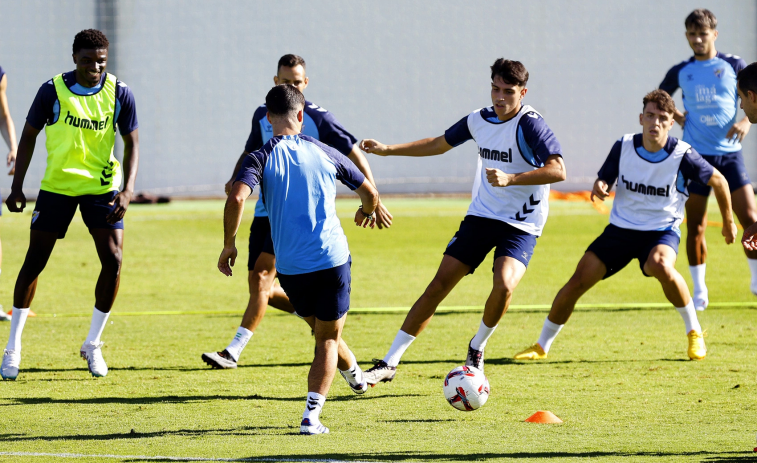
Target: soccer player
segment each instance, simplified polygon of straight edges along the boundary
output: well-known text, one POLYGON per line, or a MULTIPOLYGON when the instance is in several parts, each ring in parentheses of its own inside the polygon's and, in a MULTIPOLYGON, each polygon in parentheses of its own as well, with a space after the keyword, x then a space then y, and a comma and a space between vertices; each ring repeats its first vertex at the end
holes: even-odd
POLYGON ((522 63, 500 58, 491 67, 491 90, 492 106, 474 111, 449 128, 442 136, 396 145, 385 145, 375 140, 364 140, 360 146, 367 152, 387 156, 431 156, 441 154, 471 139, 478 144, 478 165, 472 192, 472 202, 458 231, 448 245, 437 273, 422 295, 413 305, 386 356, 365 372, 366 381, 371 385, 393 380, 402 355, 429 322, 437 307, 463 277, 474 272, 494 247, 493 286, 485 305, 483 316, 478 331, 469 343, 466 364, 484 370, 484 348, 507 309, 514 291, 524 274, 548 215, 549 184, 565 180, 566 174, 560 144, 539 113, 521 102, 527 93, 528 72, 522 63))
POLYGON ((647 94, 643 100, 643 113, 639 115, 643 133, 625 135, 614 144, 594 183, 592 195, 604 201, 617 180, 618 186, 610 217, 610 223, 603 232, 589 247, 579 262, 575 273, 556 296, 537 343, 513 357, 517 360, 545 359, 552 343, 571 315, 579 298, 598 282, 618 272, 634 259, 638 259, 641 271, 646 276, 653 276, 659 281, 666 296, 683 318, 688 339, 688 357, 693 360, 702 360, 706 354, 706 348, 694 305, 687 284, 675 268, 680 235, 679 227, 684 217, 684 205, 687 199, 687 189, 692 181, 713 187, 723 219, 722 233, 727 244, 734 243, 737 231, 731 211, 731 204, 727 180, 687 143, 667 135, 674 124, 675 102, 665 91, 657 89, 647 94))
MULTIPOLYGON (((741 107, 752 124, 757 123, 757 63, 752 63, 739 72, 738 77, 738 93, 741 100, 741 107)), ((745 230, 742 242, 747 250, 752 251, 757 250, 757 224, 755 224, 745 230)))
MULTIPOLYGON (((362 203, 355 216, 357 226, 374 226, 373 214, 378 204, 378 192, 352 162, 334 149, 301 132, 307 103, 301 92, 291 85, 276 85, 266 96, 267 120, 273 125, 272 137, 262 148, 245 157, 226 203, 224 215, 224 248, 219 258, 218 269, 229 277, 236 258, 235 237, 241 220, 245 201, 256 185, 261 184, 261 196, 269 217, 279 279, 297 314, 305 319, 313 328, 316 340, 316 353, 308 378, 308 396, 300 430, 300 434, 321 434, 330 431, 320 423, 319 417, 336 370, 349 369, 362 376, 353 355, 341 340, 341 333, 349 306, 351 277, 350 273, 351 259, 346 239, 335 210, 336 179, 358 193, 362 203)), ((368 387, 363 382, 363 391, 368 387)))
MULTIPOLYGON (((269 218, 261 196, 256 204, 255 216, 250 229, 248 267, 248 279, 250 298, 240 326, 231 342, 223 351, 204 353, 201 358, 213 368, 226 369, 235 368, 243 350, 263 318, 268 304, 291 314, 294 310, 285 292, 276 283, 275 254, 271 239, 271 228, 269 218)), ((368 163, 356 145, 357 140, 325 109, 306 100, 302 132, 330 146, 350 159, 375 187, 375 183, 368 163)), ((267 110, 266 105, 262 105, 255 111, 252 121, 252 128, 243 153, 236 164, 232 178, 226 185, 227 195, 242 163, 248 154, 259 149, 273 137, 272 126, 266 117, 267 110)), ((291 84, 303 93, 309 83, 304 59, 296 55, 288 54, 281 57, 278 63, 277 74, 273 79, 275 84, 291 84)), ((380 201, 376 213, 376 223, 380 229, 391 226, 392 216, 380 201)))
MULTIPOLYGON (((11 168, 9 175, 12 175, 14 171, 13 167, 15 163, 16 155, 16 138, 15 127, 9 111, 6 94, 7 84, 7 77, 2 67, 0 67, 0 133, 8 147, 9 151, 6 158, 7 162, 7 166, 11 168)), ((0 305, 0 321, 11 321, 11 316, 5 313, 0 305)), ((2 249, 0 244, 0 265, 2 260, 2 249)), ((0 208, 0 216, 2 212, 0 208)))
MULTIPOLYGON (((729 184, 734 211, 742 226, 746 229, 757 221, 757 208, 753 189, 743 160, 741 142, 750 129, 751 124, 747 117, 737 121, 738 100, 736 76, 746 63, 738 56, 720 53, 715 49, 715 42, 718 36, 717 21, 713 13, 705 9, 696 9, 685 19, 686 37, 695 55, 670 69, 659 87, 672 95, 680 87, 683 93, 684 114, 676 110, 675 119, 683 128, 683 140, 692 146, 708 162, 724 175, 729 184)), ((707 202, 711 187, 694 182, 691 186, 689 199, 685 204, 688 230, 686 246, 690 270, 694 285, 694 303, 697 310, 704 310, 710 301, 705 280, 707 249, 705 238, 705 231, 707 224, 707 202)), ((757 251, 745 250, 751 273, 751 292, 757 295, 757 251)))
POLYGON ((2 378, 11 380, 17 378, 21 356, 21 335, 37 286, 37 279, 49 259, 57 240, 64 237, 78 206, 85 224, 93 238, 102 267, 95 290, 95 304, 92 315, 90 330, 80 350, 93 377, 105 376, 108 370, 102 354, 100 339, 118 290, 123 248, 123 217, 132 197, 138 162, 138 127, 134 97, 130 89, 113 75, 106 72, 109 42, 102 32, 89 28, 76 34, 73 44, 74 71, 60 74, 41 86, 29 111, 18 149, 18 160, 10 194, 5 203, 11 212, 22 212, 27 204, 22 190, 24 179, 34 151, 37 136, 44 127, 46 132, 47 166, 32 216, 29 248, 16 282, 9 340, 2 360, 2 378), (123 174, 121 164, 113 154, 117 125, 124 141, 123 174), (123 176, 125 189, 118 192, 123 176))

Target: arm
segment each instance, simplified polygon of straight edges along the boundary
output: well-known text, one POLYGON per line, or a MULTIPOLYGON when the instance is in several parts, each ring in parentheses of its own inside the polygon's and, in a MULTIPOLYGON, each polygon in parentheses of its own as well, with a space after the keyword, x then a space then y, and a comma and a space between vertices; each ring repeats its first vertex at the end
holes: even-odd
POLYGON ((504 187, 512 185, 539 185, 555 183, 566 180, 566 169, 562 157, 558 155, 551 155, 547 159, 543 167, 527 172, 512 174, 505 173, 498 169, 490 168, 486 168, 487 179, 492 186, 499 187, 504 187))
POLYGON ((10 212, 22 212, 26 205, 26 199, 22 191, 23 183, 30 163, 32 158, 36 143, 36 138, 41 131, 33 127, 27 122, 24 126, 17 152, 16 167, 11 188, 11 192, 6 200, 6 205, 10 212))
POLYGON ((114 209, 106 218, 107 222, 113 224, 123 219, 134 193, 135 182, 138 169, 139 153, 139 149, 138 128, 126 135, 122 135, 122 139, 124 143, 123 165, 124 171, 124 189, 116 195, 109 205, 115 205, 114 209))
POLYGON ((453 148, 447 142, 444 135, 434 138, 428 138, 403 144, 385 145, 373 139, 367 139, 360 142, 360 148, 364 151, 368 153, 384 156, 412 156, 416 157, 440 155, 453 148))
POLYGON ((7 76, 3 76, 2 80, 0 80, 0 133, 5 141, 9 149, 7 157, 7 166, 11 168, 9 175, 13 175, 15 167, 14 164, 16 160, 17 151, 16 148, 17 144, 15 127, 8 108, 6 92, 7 84, 7 76))
POLYGON ((245 158, 249 153, 245 150, 239 158, 235 165, 234 170, 230 179, 225 185, 225 192, 228 196, 230 193, 238 171, 239 171, 245 158))
POLYGON ((686 120, 687 112, 683 113, 677 108, 675 110, 674 116, 674 120, 683 128, 685 125, 686 120))
POLYGON ((724 176, 719 171, 714 170, 712 175, 707 185, 712 187, 720 210, 723 222, 722 234, 725 238, 726 244, 732 244, 735 240, 737 233, 737 228, 732 215, 731 197, 728 184, 724 176))
POLYGON ((245 183, 241 181, 235 181, 225 204, 224 213, 224 247, 218 262, 218 268, 224 275, 228 276, 232 275, 231 267, 234 266, 237 255, 237 250, 235 246, 235 238, 242 219, 246 198, 252 193, 252 189, 245 183))
POLYGON ((366 180, 355 191, 361 199, 361 206, 357 211, 355 217, 355 222, 357 226, 363 226, 364 228, 369 225, 374 228, 375 221, 373 214, 379 205, 379 195, 377 190, 373 186, 367 177, 366 180))
MULTIPOLYGON (((357 146, 358 145, 353 145, 351 152, 347 156, 365 176, 372 186, 376 188, 376 183, 373 177, 371 169, 365 157, 357 146)), ((379 228, 379 229, 388 228, 392 225, 392 221, 393 217, 388 210, 379 199, 377 208, 375 221, 379 228)))

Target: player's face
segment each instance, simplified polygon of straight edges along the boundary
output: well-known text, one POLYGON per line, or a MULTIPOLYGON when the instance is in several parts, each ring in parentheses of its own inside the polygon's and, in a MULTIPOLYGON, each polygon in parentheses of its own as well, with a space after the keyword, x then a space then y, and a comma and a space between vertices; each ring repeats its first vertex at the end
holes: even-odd
POLYGON ((707 28, 703 29, 697 28, 687 28, 686 32, 686 36, 691 48, 696 56, 708 56, 713 52, 715 47, 714 43, 718 35, 718 31, 713 29, 707 28))
POLYGON ((514 116, 520 110, 522 98, 527 94, 527 88, 506 83, 500 76, 495 76, 491 84, 491 96, 494 110, 500 120, 506 120, 514 116))
POLYGON ((82 49, 73 54, 73 60, 76 66, 75 73, 77 82, 83 86, 88 87, 93 87, 99 84, 106 68, 108 57, 108 49, 82 49))
POLYGON ((303 93, 308 84, 308 79, 305 73, 305 69, 301 64, 294 67, 280 67, 276 76, 274 76, 274 81, 276 85, 288 84, 294 86, 302 93, 303 93))
POLYGON ((668 132, 670 131, 674 123, 673 114, 658 109, 657 104, 653 102, 649 102, 644 109, 644 111, 640 116, 640 122, 643 127, 643 134, 645 138, 652 140, 660 144, 664 144, 667 139, 668 132))
POLYGON ((746 94, 739 88, 737 88, 738 93, 741 100, 741 107, 744 111, 746 115, 751 123, 757 123, 757 94, 751 91, 747 91, 746 94))

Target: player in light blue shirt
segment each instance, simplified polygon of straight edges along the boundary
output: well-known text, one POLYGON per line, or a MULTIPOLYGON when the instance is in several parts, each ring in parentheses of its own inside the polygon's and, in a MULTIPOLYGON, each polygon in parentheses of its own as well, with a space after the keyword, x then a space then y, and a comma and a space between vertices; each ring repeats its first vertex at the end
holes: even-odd
MULTIPOLYGON (((696 9, 685 19, 686 37, 695 55, 670 69, 659 87, 672 95, 680 87, 686 113, 676 110, 675 119, 684 129, 683 140, 691 145, 708 162, 724 175, 728 183, 732 198, 733 209, 743 227, 747 228, 757 222, 757 207, 752 186, 743 160, 741 142, 750 129, 751 124, 747 116, 738 121, 737 113, 738 109, 737 75, 747 65, 739 56, 717 52, 715 47, 717 20, 711 11, 704 9, 696 9)), ((694 302, 697 310, 703 310, 707 307, 709 300, 705 279, 707 248, 705 238, 705 230, 707 226, 707 203, 711 188, 705 185, 693 184, 689 191, 690 197, 686 204, 687 227, 688 231, 686 247, 694 288, 694 302)), ((751 272, 751 291, 757 295, 757 251, 745 250, 751 272)))
POLYGON ((362 202, 354 217, 357 225, 374 227, 373 214, 378 205, 378 192, 350 160, 329 146, 301 133, 304 116, 305 99, 301 92, 291 85, 277 85, 266 96, 267 117, 273 128, 273 137, 260 149, 247 156, 240 169, 227 200, 224 215, 224 247, 218 262, 219 270, 229 277, 236 258, 235 237, 241 221, 245 201, 256 185, 261 184, 261 197, 269 216, 279 278, 297 314, 308 322, 314 332, 316 340, 316 353, 308 378, 308 398, 300 429, 300 434, 319 434, 330 432, 320 423, 319 416, 337 367, 355 393, 365 393, 367 384, 354 356, 341 339, 341 333, 349 306, 351 283, 350 270, 351 260, 346 238, 335 211, 336 179, 358 193, 362 202))

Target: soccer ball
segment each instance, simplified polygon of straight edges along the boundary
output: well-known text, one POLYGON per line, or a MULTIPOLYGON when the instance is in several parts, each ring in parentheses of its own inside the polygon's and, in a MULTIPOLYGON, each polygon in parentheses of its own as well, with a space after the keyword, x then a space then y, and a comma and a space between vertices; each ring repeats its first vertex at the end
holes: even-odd
POLYGON ((464 411, 472 411, 477 409, 484 405, 488 399, 490 392, 490 388, 488 380, 482 371, 474 367, 468 366, 459 366, 449 372, 444 381, 443 386, 444 395, 450 405, 459 410, 464 411))

